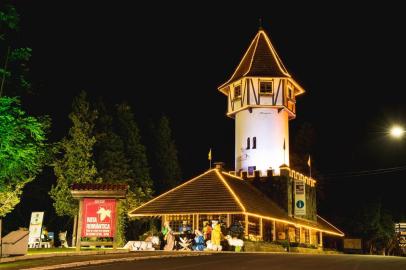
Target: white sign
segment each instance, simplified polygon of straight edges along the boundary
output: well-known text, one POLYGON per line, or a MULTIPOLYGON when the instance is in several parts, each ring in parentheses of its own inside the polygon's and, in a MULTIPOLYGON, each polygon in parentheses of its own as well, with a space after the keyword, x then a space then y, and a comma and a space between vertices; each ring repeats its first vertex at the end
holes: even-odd
POLYGON ((294 185, 294 194, 295 200, 294 211, 294 215, 297 216, 302 216, 306 215, 306 204, 305 185, 305 181, 295 180, 294 185))
POLYGON ((29 229, 29 243, 39 242, 40 241, 42 225, 43 222, 44 212, 32 212, 29 229))

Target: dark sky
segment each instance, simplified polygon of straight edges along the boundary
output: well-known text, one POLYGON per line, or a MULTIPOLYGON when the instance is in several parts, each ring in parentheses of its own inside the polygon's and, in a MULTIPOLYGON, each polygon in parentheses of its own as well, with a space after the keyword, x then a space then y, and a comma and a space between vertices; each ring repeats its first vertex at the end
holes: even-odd
MULTIPOLYGON (((193 176, 208 168, 207 151, 212 146, 214 159, 223 161, 233 167, 234 149, 234 121, 226 117, 226 97, 217 91, 217 87, 229 78, 258 29, 258 18, 262 17, 264 27, 288 70, 307 92, 298 98, 297 117, 291 124, 291 136, 294 137, 297 126, 304 122, 310 122, 316 130, 317 144, 312 154, 313 165, 323 174, 381 169, 406 165, 406 141, 395 141, 387 137, 384 132, 393 123, 406 123, 406 110, 404 77, 406 57, 404 36, 406 21, 403 8, 387 2, 356 6, 352 4, 299 4, 276 4, 271 1, 241 6, 234 3, 222 7, 204 2, 199 3, 163 4, 152 2, 136 5, 137 1, 15 1, 22 18, 21 42, 34 49, 31 67, 38 94, 30 99, 29 105, 35 113, 50 114, 53 119, 53 135, 56 140, 64 135, 70 125, 67 118, 73 97, 82 89, 94 97, 99 95, 112 102, 127 100, 133 105, 141 122, 146 118, 164 113, 171 118, 185 177, 193 176)), ((364 177, 346 177, 326 179, 326 204, 319 209, 332 215, 349 206, 373 198, 381 198, 387 207, 397 215, 406 210, 401 199, 406 186, 405 171, 364 177)))

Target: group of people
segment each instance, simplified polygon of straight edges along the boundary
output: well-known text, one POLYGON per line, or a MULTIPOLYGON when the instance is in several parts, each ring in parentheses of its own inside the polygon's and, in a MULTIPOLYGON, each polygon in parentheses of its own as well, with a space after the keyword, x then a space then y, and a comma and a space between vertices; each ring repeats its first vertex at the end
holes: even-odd
MULTIPOLYGON (((198 251, 208 250, 219 251, 223 250, 223 246, 228 243, 230 243, 231 236, 227 235, 225 226, 222 226, 217 220, 213 220, 211 224, 207 221, 204 222, 202 231, 197 229, 192 232, 192 229, 189 224, 185 220, 180 227, 179 225, 178 231, 174 231, 170 226, 170 222, 166 221, 161 231, 161 249, 169 251, 172 250, 186 250, 190 249, 198 251)), ((238 251, 242 248, 242 243, 240 247, 234 250, 238 251)), ((233 239, 237 239, 235 235, 233 239)))

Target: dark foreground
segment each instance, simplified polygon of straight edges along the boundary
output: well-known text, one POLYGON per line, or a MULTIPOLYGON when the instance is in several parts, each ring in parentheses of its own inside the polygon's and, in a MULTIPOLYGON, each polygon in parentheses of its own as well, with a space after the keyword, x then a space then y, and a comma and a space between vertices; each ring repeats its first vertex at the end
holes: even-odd
POLYGON ((122 270, 131 269, 147 269, 149 270, 162 269, 168 270, 173 269, 190 269, 197 270, 220 269, 231 269, 235 270, 250 269, 270 269, 274 270, 282 269, 291 270, 295 269, 306 270, 326 269, 333 270, 337 269, 344 270, 388 270, 395 269, 397 270, 406 269, 406 258, 402 257, 391 257, 360 255, 321 255, 299 254, 251 254, 247 253, 227 254, 222 253, 208 256, 173 258, 153 259, 131 262, 100 265, 78 268, 75 269, 97 270, 118 269, 122 270))

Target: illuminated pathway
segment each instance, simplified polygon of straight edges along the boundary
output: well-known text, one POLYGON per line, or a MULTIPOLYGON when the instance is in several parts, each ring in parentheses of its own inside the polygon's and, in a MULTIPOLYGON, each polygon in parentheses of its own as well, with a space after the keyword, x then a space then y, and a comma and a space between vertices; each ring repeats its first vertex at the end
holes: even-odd
POLYGON ((321 269, 338 270, 345 270, 349 269, 364 270, 377 270, 406 269, 406 258, 402 257, 377 256, 361 255, 321 255, 299 254, 251 254, 247 253, 233 254, 226 254, 215 254, 211 256, 206 256, 160 259, 155 259, 132 262, 110 264, 108 265, 99 265, 91 267, 76 268, 85 270, 96 269, 104 270, 111 269, 118 269, 122 270, 131 269, 145 269, 152 270, 163 269, 167 270, 184 269, 202 270, 213 269, 230 269, 234 270, 251 269, 262 269, 311 270, 321 269))

